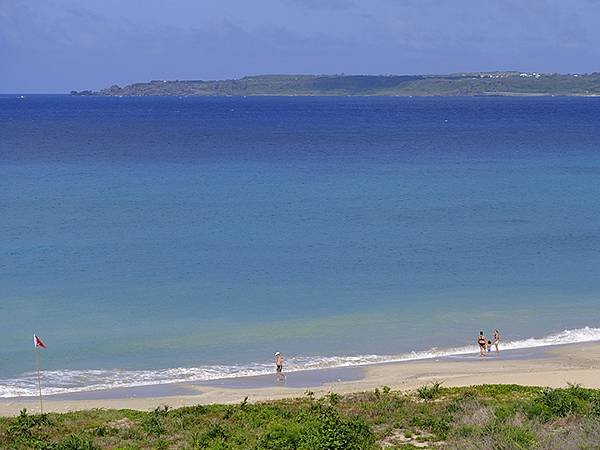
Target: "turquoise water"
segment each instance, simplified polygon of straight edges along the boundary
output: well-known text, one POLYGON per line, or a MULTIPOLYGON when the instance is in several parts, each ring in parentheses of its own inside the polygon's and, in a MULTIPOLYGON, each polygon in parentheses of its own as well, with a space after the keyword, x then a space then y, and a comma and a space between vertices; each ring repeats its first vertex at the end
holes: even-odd
POLYGON ((551 342, 600 339, 600 131, 600 98, 182 98, 73 98, 65 96, 1 97, 0 102, 0 335, 0 396, 27 394, 32 387, 33 360, 31 334, 38 333, 49 346, 42 356, 47 386, 57 390, 209 378, 270 370, 273 351, 282 351, 294 369, 400 358, 411 352, 465 347, 479 330, 501 329, 506 340, 519 342, 571 329, 551 342))

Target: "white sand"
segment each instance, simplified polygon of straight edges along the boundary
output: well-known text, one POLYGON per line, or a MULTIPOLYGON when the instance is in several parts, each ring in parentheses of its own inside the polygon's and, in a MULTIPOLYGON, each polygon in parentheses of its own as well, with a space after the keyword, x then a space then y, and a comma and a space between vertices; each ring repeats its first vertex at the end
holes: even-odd
MULTIPOLYGON (((600 388, 600 342, 552 347, 548 349, 542 357, 531 359, 508 359, 489 357, 467 361, 459 359, 428 360, 411 362, 373 365, 365 368, 366 376, 361 380, 335 383, 309 389, 319 396, 330 392, 345 393, 369 390, 385 385, 398 390, 411 390, 435 380, 442 381, 444 386, 461 386, 483 384, 511 384, 558 387, 564 386, 568 383, 577 383, 587 387, 600 388)), ((272 387, 251 389, 192 386, 199 394, 173 397, 146 397, 85 400, 56 400, 48 399, 43 403, 46 412, 61 412, 97 408, 107 408, 149 410, 159 405, 174 407, 215 403, 237 403, 247 396, 251 402, 303 396, 307 388, 272 387)), ((39 404, 29 399, 0 399, 0 415, 15 415, 24 407, 33 412, 38 412, 39 404)))

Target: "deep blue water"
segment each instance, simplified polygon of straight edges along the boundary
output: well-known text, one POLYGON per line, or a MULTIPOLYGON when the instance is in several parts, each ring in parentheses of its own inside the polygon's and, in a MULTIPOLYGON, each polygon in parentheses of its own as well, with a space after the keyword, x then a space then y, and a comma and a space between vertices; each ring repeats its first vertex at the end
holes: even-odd
POLYGON ((59 96, 0 97, 0 379, 13 380, 33 368, 31 336, 34 331, 48 342, 43 362, 47 370, 100 369, 157 369, 269 362, 275 349, 295 358, 310 356, 397 355, 413 350, 470 345, 475 332, 499 327, 507 339, 519 339, 587 326, 600 328, 600 98, 94 98, 59 96))

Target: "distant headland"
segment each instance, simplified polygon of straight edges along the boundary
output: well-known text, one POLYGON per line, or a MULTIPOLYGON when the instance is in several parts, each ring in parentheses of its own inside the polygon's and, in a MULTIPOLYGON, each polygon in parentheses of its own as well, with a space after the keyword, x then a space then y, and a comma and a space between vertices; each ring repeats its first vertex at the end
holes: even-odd
POLYGON ((570 96, 600 96, 600 73, 582 74, 547 74, 532 72, 489 72, 463 73, 444 75, 268 75, 249 76, 238 79, 205 81, 201 80, 155 80, 148 82, 136 83, 122 87, 115 85, 99 91, 71 91, 71 95, 132 96, 483 96, 547 96, 551 95, 570 96))

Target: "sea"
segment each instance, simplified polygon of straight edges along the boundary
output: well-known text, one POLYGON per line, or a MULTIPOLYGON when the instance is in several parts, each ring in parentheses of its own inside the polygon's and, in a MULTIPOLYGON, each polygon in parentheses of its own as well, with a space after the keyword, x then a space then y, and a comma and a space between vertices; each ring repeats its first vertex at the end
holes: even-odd
POLYGON ((131 98, 54 95, 0 95, 0 398, 36 394, 35 332, 47 346, 39 351, 44 393, 55 393, 233 377, 273 372, 273 352, 281 351, 288 371, 416 359, 473 352, 476 334, 500 329, 503 348, 521 348, 600 340, 600 98, 534 97, 395 98, 391 97, 161 97, 131 98))

